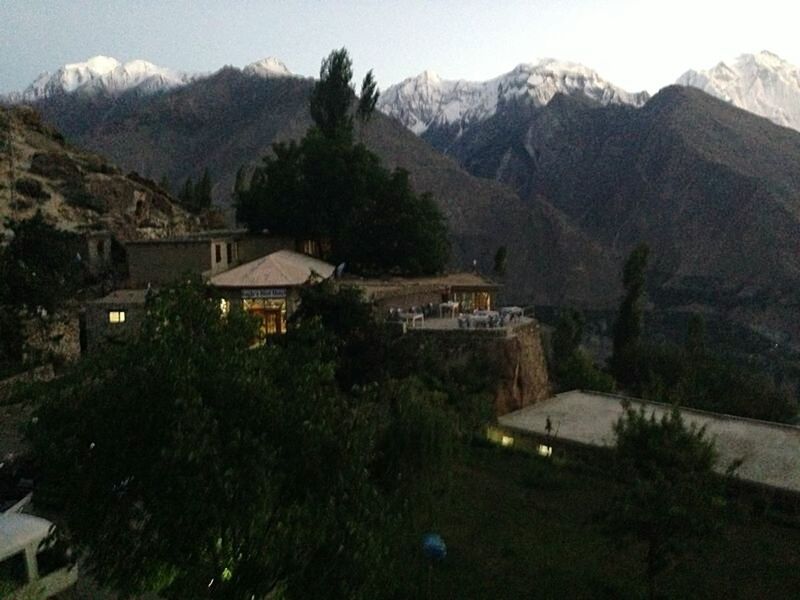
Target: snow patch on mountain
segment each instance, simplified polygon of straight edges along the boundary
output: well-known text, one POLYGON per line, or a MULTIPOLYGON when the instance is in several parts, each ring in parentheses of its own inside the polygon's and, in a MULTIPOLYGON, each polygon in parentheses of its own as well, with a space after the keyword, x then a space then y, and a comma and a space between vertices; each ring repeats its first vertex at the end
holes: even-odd
POLYGON ((767 118, 780 125, 800 130, 800 69, 771 52, 763 51, 756 54, 743 54, 731 61, 721 62, 707 70, 689 70, 677 80, 678 84, 698 88, 738 107, 767 118))
POLYGON ((282 61, 274 57, 268 57, 245 66, 242 70, 244 74, 252 76, 271 77, 291 77, 293 75, 282 61))
POLYGON ((496 112, 498 103, 517 98, 529 98, 535 106, 544 106, 558 93, 571 95, 581 94, 602 104, 627 104, 635 106, 642 106, 650 96, 645 92, 631 94, 601 78, 596 72, 580 64, 547 58, 534 63, 521 64, 508 73, 484 82, 473 82, 461 80, 443 80, 433 71, 425 71, 419 75, 391 86, 381 94, 377 107, 388 115, 396 118, 418 135, 423 133, 432 125, 459 123, 463 124, 488 118, 496 112))
POLYGON ((102 93, 114 96, 135 88, 143 93, 151 93, 180 86, 191 80, 191 75, 171 70, 140 59, 131 61, 124 64, 113 58, 104 56, 95 56, 84 62, 67 64, 52 73, 46 72, 41 74, 23 92, 10 96, 13 101, 32 102, 56 95, 68 93, 79 93, 90 95, 102 93))

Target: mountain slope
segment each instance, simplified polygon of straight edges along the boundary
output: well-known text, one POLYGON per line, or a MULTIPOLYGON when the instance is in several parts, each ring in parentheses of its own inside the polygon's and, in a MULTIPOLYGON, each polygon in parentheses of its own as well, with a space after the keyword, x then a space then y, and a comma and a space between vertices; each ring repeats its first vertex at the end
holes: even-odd
POLYGON ((197 228, 197 221, 178 206, 168 194, 153 183, 133 174, 126 176, 117 168, 98 156, 77 149, 64 142, 63 136, 51 127, 44 125, 33 110, 22 107, 7 109, 0 107, 0 241, 6 219, 27 219, 40 210, 47 220, 60 228, 79 232, 100 229, 110 230, 118 240, 158 237, 197 228))
MULTIPOLYGON (((252 77, 235 68, 226 68, 213 75, 157 95, 124 94, 115 98, 87 98, 76 95, 63 95, 42 100, 36 104, 47 120, 58 125, 70 140, 115 159, 117 163, 158 180, 166 174, 175 188, 187 177, 198 178, 205 167, 211 169, 216 203, 228 204, 238 168, 246 164, 256 164, 269 152, 273 141, 300 138, 311 123, 307 106, 313 81, 294 77, 252 77)), ((609 303, 617 295, 614 259, 543 199, 524 204, 514 192, 499 183, 474 178, 395 121, 377 112, 368 125, 356 134, 390 166, 406 168, 417 191, 431 191, 448 219, 454 253, 454 264, 466 268, 476 259, 480 268, 488 272, 498 246, 508 246, 508 288, 513 300, 551 302, 566 298, 575 303, 609 303)))
POLYGON ((520 64, 510 72, 485 82, 451 81, 441 79, 434 73, 428 71, 386 89, 379 98, 378 108, 384 113, 397 119, 415 133, 421 134, 433 125, 450 126, 464 124, 485 119, 493 115, 500 104, 525 97, 535 106, 545 106, 557 93, 585 96, 602 104, 627 104, 639 106, 647 100, 647 93, 631 94, 602 79, 596 72, 579 64, 551 59, 543 59, 536 63, 520 64))
POLYGON ((523 102, 509 104, 491 118, 468 127, 456 140, 448 139, 446 150, 473 174, 507 183, 529 201, 544 197, 573 224, 612 255, 624 255, 641 240, 649 244, 653 252, 653 282, 659 290, 654 299, 706 303, 715 310, 731 310, 749 323, 764 322, 764 328, 791 331, 800 336, 793 312, 800 304, 800 166, 800 134, 739 109, 695 89, 675 86, 664 89, 640 109, 624 106, 601 106, 575 97, 557 96, 545 107, 537 108, 523 102))
POLYGON ((689 70, 678 79, 677 83, 698 88, 735 106, 765 117, 780 125, 800 130, 800 69, 770 52, 764 51, 755 54, 743 54, 728 63, 722 61, 710 69, 701 71, 689 70))

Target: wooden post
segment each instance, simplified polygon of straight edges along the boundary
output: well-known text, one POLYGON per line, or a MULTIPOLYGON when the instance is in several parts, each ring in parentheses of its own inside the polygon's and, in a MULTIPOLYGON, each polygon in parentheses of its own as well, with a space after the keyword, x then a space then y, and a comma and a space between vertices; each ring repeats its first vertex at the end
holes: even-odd
POLYGON ((32 544, 25 548, 25 558, 28 578, 29 582, 33 582, 39 579, 37 556, 37 544, 32 544))

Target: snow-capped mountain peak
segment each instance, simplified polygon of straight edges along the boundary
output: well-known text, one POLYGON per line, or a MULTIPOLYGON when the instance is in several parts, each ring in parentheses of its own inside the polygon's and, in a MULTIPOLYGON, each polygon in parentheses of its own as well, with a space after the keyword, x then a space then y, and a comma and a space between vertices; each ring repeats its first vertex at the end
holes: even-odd
POLYGON ((115 95, 135 88, 144 93, 149 93, 182 85, 190 80, 191 76, 155 65, 149 62, 139 59, 122 64, 114 58, 100 55, 91 58, 84 62, 66 64, 53 73, 45 72, 38 76, 31 85, 18 95, 18 99, 27 102, 39 100, 50 96, 67 93, 81 93, 89 95, 100 93, 115 95))
POLYGON ((755 54, 743 54, 731 61, 724 61, 707 70, 689 70, 677 80, 677 84, 696 87, 736 106, 767 118, 778 124, 800 130, 800 69, 773 53, 765 50, 755 54))
POLYGON ((473 82, 461 80, 443 80, 435 73, 427 71, 389 87, 381 95, 378 106, 381 111, 400 120, 405 126, 418 134, 422 134, 433 124, 465 123, 490 117, 496 112, 498 102, 515 98, 528 98, 537 106, 545 106, 557 93, 572 94, 580 93, 603 104, 617 103, 641 106, 648 98, 647 93, 631 94, 602 79, 596 72, 580 64, 546 58, 533 63, 520 64, 508 73, 484 82, 473 82))
POLYGON ((268 57, 247 65, 242 69, 243 73, 253 76, 272 77, 289 77, 293 75, 282 61, 274 57, 268 57))

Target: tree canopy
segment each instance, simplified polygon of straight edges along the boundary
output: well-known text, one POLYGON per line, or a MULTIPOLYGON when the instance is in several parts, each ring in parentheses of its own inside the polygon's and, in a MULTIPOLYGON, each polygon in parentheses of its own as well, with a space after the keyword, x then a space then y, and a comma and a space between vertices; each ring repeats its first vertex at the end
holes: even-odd
POLYGON ((612 372, 618 382, 624 385, 631 385, 640 380, 640 362, 643 313, 643 299, 645 288, 645 273, 649 252, 648 245, 641 243, 631 252, 624 266, 623 273, 623 284, 625 291, 614 326, 613 337, 613 353, 610 364, 612 372))
POLYGON ((624 413, 616 424, 615 472, 622 486, 611 507, 609 524, 614 535, 633 538, 643 543, 646 549, 646 573, 650 589, 650 598, 654 597, 656 577, 689 550, 694 542, 713 532, 720 526, 724 504, 722 481, 713 471, 717 458, 713 442, 706 436, 705 429, 685 424, 677 407, 663 414, 660 419, 626 405, 624 413))
POLYGON ((37 421, 29 432, 42 476, 39 498, 48 499, 62 515, 85 567, 101 582, 127 594, 151 590, 166 598, 261 598, 271 593, 288 598, 350 598, 391 596, 403 583, 391 580, 398 546, 394 540, 420 482, 447 457, 447 424, 438 395, 411 381, 386 381, 387 397, 372 385, 350 394, 336 382, 337 358, 334 327, 324 328, 319 317, 308 316, 281 339, 251 349, 256 329, 251 318, 237 308, 221 319, 217 302, 206 298, 200 283, 165 289, 149 301, 143 329, 124 344, 86 358, 63 378, 42 388, 37 421), (428 445, 411 448, 398 441, 398 430, 410 440, 424 438, 428 445), (439 436, 434 444, 426 436, 433 430, 439 436))
MULTIPOLYGON (((355 101, 351 62, 345 49, 331 53, 323 62, 319 80, 311 93, 310 110, 314 124, 300 142, 274 143, 273 152, 253 173, 249 185, 238 184, 235 191, 238 218, 254 231, 268 230, 318 242, 326 258, 336 263, 346 262, 350 270, 366 274, 393 273, 409 275, 429 274, 441 271, 448 259, 449 249, 445 220, 429 194, 416 194, 412 188, 408 173, 400 169, 391 171, 382 166, 380 159, 363 145, 354 141, 352 112, 355 101)), ((378 96, 371 72, 365 78, 356 112, 361 120, 367 120, 373 111, 378 96)))

